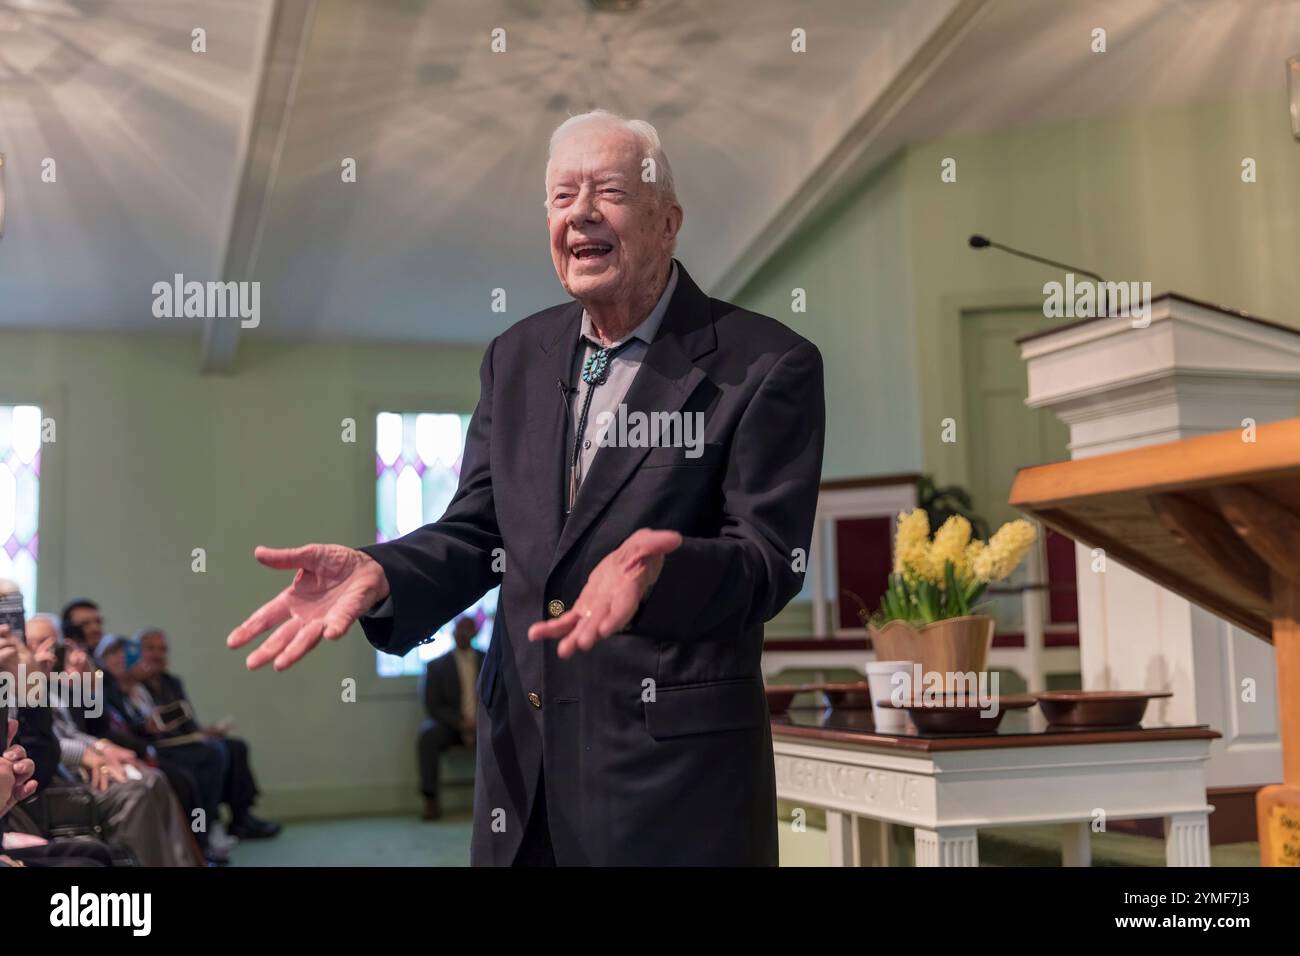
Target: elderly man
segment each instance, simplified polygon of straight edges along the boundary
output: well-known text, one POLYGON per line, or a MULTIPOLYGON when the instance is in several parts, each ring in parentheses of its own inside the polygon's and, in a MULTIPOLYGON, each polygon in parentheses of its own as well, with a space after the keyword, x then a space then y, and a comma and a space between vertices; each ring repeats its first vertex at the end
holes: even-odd
POLYGON ((480 399, 468 430, 458 491, 441 519, 390 543, 358 549, 319 544, 254 552, 269 567, 298 571, 293 583, 230 634, 234 648, 273 628, 247 665, 288 668, 323 639, 339 639, 357 619, 379 649, 401 655, 497 583, 502 587, 498 617, 478 685, 477 758, 471 862, 478 864, 776 864, 776 801, 770 729, 760 669, 763 627, 799 590, 815 510, 824 432, 822 363, 817 349, 782 324, 705 295, 672 255, 683 218, 668 162, 653 126, 597 111, 565 121, 552 136, 545 183, 551 254, 561 285, 576 300, 527 317, 491 342, 482 363, 480 399))

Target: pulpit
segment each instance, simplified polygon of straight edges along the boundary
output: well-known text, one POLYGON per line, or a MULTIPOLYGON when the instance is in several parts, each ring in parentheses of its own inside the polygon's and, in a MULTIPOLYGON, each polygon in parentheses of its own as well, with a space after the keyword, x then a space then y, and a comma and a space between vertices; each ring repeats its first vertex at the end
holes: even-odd
POLYGON ((1019 471, 1009 503, 1091 549, 1092 564, 1078 573, 1106 574, 1111 561, 1127 567, 1275 647, 1277 688, 1251 687, 1247 678, 1233 691, 1257 706, 1276 706, 1281 740, 1283 783, 1262 788, 1256 798, 1256 819, 1263 864, 1300 866, 1300 417, 1019 471))

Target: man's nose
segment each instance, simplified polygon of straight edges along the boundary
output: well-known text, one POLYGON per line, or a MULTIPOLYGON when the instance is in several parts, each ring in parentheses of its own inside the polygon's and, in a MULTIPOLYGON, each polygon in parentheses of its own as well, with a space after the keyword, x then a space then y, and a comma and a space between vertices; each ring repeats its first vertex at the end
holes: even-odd
POLYGON ((577 225, 588 222, 599 222, 603 218, 594 200, 594 193, 582 189, 575 199, 574 203, 570 206, 568 219, 571 224, 577 225))

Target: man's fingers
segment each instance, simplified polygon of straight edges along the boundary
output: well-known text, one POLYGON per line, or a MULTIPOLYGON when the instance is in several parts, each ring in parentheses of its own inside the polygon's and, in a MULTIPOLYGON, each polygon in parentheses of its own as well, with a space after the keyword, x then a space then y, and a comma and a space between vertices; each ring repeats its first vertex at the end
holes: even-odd
POLYGON ((548 621, 537 622, 530 626, 527 638, 531 641, 564 637, 573 629, 581 618, 579 613, 576 609, 572 609, 561 616, 548 621))
POLYGON ((277 671, 282 671, 291 666, 303 657, 319 643, 326 626, 324 622, 319 620, 306 621, 287 648, 275 658, 274 666, 277 671))
POLYGON ((310 544, 294 548, 272 548, 261 546, 255 548, 254 555, 257 561, 267 567, 279 570, 288 570, 314 566, 315 562, 305 560, 313 556, 318 546, 310 544))
POLYGON ((255 650, 249 654, 246 662, 248 669, 253 670, 259 668, 275 658, 291 641, 303 624, 299 619, 291 618, 283 623, 255 650))
POLYGON ((336 641, 345 635, 354 622, 353 618, 340 611, 332 610, 325 615, 325 626, 322 636, 327 640, 336 641))
POLYGON ((235 648, 242 646, 263 632, 279 625, 289 619, 290 615, 286 593, 283 592, 264 605, 228 635, 227 642, 228 647, 235 648))
POLYGON ((7 722, 5 745, 5 750, 9 749, 17 735, 19 727, 17 720, 10 718, 7 722))
POLYGON ((666 555, 678 549, 683 543, 682 535, 677 531, 663 530, 642 529, 635 533, 635 540, 634 557, 639 560, 651 555, 666 555))

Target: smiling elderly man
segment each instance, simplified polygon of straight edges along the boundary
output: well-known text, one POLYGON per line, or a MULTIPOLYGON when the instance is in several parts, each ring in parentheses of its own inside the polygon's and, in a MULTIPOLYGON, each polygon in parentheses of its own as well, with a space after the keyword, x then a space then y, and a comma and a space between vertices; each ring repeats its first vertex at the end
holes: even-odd
POLYGON ((248 666, 289 667, 323 639, 339 639, 358 619, 374 647, 402 655, 498 583, 502 587, 494 636, 479 678, 473 864, 774 864, 778 861, 772 744, 760 668, 764 625, 799 591, 819 483, 824 425, 822 360, 816 348, 782 324, 704 295, 672 253, 683 218, 668 162, 653 126, 598 110, 567 120, 552 135, 546 178, 550 250, 561 285, 575 300, 526 317, 490 343, 482 363, 480 398, 468 429, 458 491, 441 519, 397 540, 356 550, 335 544, 255 551, 268 567, 298 571, 293 583, 229 635, 232 648, 275 630, 248 658, 248 666), (703 421, 703 440, 693 450, 656 440, 610 442, 599 424, 618 408, 647 419, 680 413, 703 421))

